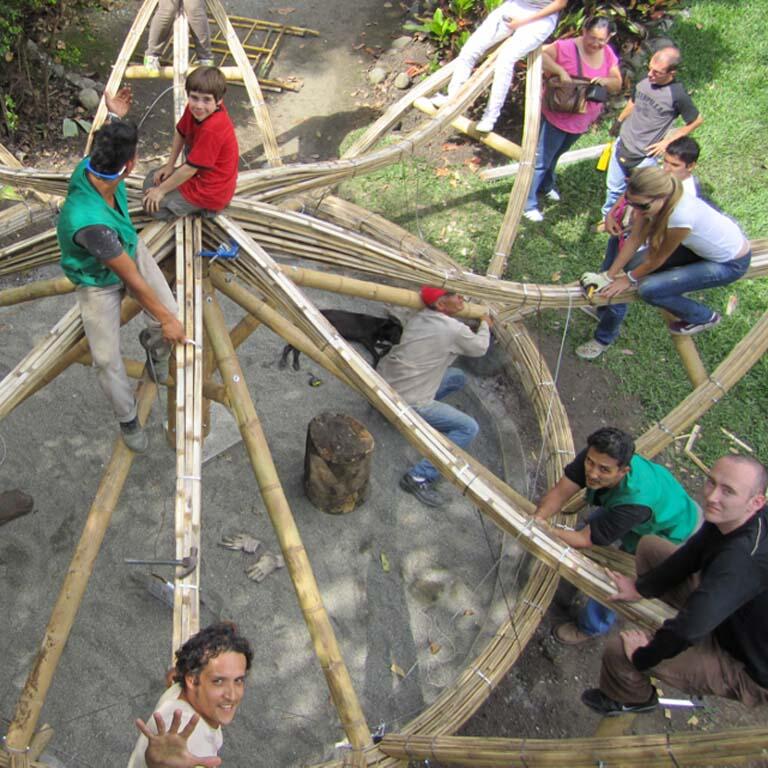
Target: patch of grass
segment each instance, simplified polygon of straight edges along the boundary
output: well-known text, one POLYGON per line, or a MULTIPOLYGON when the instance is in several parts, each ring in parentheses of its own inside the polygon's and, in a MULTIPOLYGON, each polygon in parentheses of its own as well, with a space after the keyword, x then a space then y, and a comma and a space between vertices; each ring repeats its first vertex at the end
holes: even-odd
MULTIPOLYGON (((768 112, 768 96, 764 79, 768 56, 768 38, 763 34, 768 0, 754 0, 750 3, 692 0, 687 14, 678 18, 669 34, 684 51, 683 79, 705 120, 695 134, 703 149, 697 174, 713 198, 753 238, 768 237, 768 175, 765 157, 765 116, 768 112)), ((486 271, 508 200, 510 182, 484 183, 466 165, 456 164, 438 168, 421 158, 344 184, 341 194, 384 215, 451 254, 455 259, 476 272, 486 271)), ((562 201, 554 206, 543 201, 544 223, 536 225, 522 221, 505 276, 509 279, 560 284, 575 280, 582 271, 598 267, 607 240, 593 233, 604 195, 604 176, 589 162, 566 167, 557 177, 562 201)), ((626 392, 640 399, 648 425, 659 420, 692 390, 657 310, 637 302, 632 306, 619 341, 594 364, 613 370, 626 392)), ((768 362, 762 360, 702 421, 704 433, 695 450, 709 462, 730 447, 719 428, 726 428, 751 445, 762 460, 768 460, 768 387, 768 362)), ((698 294, 709 305, 723 312, 731 294, 738 297, 737 311, 717 328, 696 338, 706 368, 712 371, 768 307, 768 281, 748 281, 698 294)), ((587 320, 575 315, 570 328, 569 350, 588 338, 594 326, 587 320)), ((577 148, 605 141, 605 126, 579 140, 577 148)), ((552 318, 543 318, 543 326, 555 327, 552 318)))

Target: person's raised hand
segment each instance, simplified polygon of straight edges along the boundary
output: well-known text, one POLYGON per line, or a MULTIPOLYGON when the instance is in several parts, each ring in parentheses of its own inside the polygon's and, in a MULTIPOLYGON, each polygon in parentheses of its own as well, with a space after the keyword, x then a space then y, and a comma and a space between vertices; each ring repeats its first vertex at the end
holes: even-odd
POLYGON ((145 191, 143 198, 143 206, 145 211, 149 213, 155 213, 160 209, 160 204, 165 196, 165 193, 156 186, 145 191))
POLYGON ((132 89, 128 86, 123 86, 113 96, 105 90, 104 96, 105 104, 108 110, 122 119, 129 112, 132 104, 132 89))
POLYGON ((173 315, 169 315, 168 318, 161 321, 161 328, 163 336, 166 340, 172 343, 185 343, 187 338, 183 324, 173 315))
POLYGON ((200 718, 197 714, 193 715, 182 730, 180 730, 182 711, 178 709, 174 711, 170 728, 166 731, 164 720, 158 712, 153 715, 157 731, 155 735, 140 718, 135 721, 136 726, 139 730, 148 740, 148 745, 144 757, 148 768, 196 768, 200 766, 207 768, 215 768, 221 765, 221 758, 215 756, 209 757, 196 757, 187 750, 187 741, 194 731, 200 718))
POLYGON ((610 298, 618 296, 627 291, 631 286, 629 279, 624 275, 620 275, 613 279, 613 280, 609 285, 597 290, 601 297, 610 298))

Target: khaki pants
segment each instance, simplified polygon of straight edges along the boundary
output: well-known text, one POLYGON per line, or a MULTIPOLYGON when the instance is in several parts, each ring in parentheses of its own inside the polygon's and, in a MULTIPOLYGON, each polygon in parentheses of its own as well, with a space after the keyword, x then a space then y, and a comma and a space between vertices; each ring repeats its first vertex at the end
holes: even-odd
POLYGON ((198 59, 211 59, 210 32, 206 8, 204 0, 160 0, 156 11, 152 18, 150 25, 148 44, 146 51, 147 55, 159 56, 170 36, 174 21, 182 6, 186 15, 195 43, 195 47, 198 59))
MULTIPOLYGON (((768 689, 761 687, 748 674, 743 664, 720 647, 712 635, 674 657, 663 661, 653 668, 640 673, 625 656, 620 636, 616 635, 608 638, 603 656, 599 687, 601 691, 611 698, 622 703, 640 703, 649 700, 653 690, 650 680, 651 675, 687 693, 700 695, 709 694, 738 700, 750 707, 768 703, 768 689)), ((640 540, 636 557, 637 573, 642 574, 664 561, 678 546, 657 536, 647 536, 640 540)), ((698 576, 693 576, 664 595, 663 599, 679 609, 690 594, 698 585, 698 576)))
MULTIPOLYGON (((120 308, 125 288, 121 284, 106 287, 78 286, 76 293, 82 319, 100 386, 110 403, 119 422, 130 422, 137 414, 133 386, 128 379, 120 350, 120 308)), ((163 274, 139 237, 136 252, 136 264, 139 272, 158 298, 174 315, 178 314, 177 304, 163 274)), ((159 330, 161 324, 153 317, 144 311, 146 326, 159 330)))

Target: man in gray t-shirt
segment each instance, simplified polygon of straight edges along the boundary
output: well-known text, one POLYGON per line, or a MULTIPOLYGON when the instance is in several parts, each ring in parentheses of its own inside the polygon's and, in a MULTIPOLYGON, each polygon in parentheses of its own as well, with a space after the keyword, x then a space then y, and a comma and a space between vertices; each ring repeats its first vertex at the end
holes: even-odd
MULTIPOLYGON (((487 352, 490 340, 491 316, 484 317, 476 333, 454 316, 464 308, 463 296, 430 286, 422 286, 420 294, 426 308, 413 317, 406 325, 400 342, 379 365, 378 372, 425 421, 462 448, 466 448, 479 432, 479 426, 471 416, 441 401, 449 394, 464 387, 464 372, 450 365, 459 354, 478 358, 487 352)), ((400 488, 416 496, 425 506, 442 507, 443 499, 433 486, 439 475, 438 470, 425 458, 407 471, 400 481, 400 488)))
POLYGON ((605 217, 625 189, 628 174, 632 169, 655 163, 657 158, 663 156, 667 146, 676 139, 691 133, 704 121, 685 89, 675 78, 680 59, 680 51, 674 47, 665 47, 656 52, 649 63, 648 76, 636 84, 631 98, 618 118, 621 127, 618 140, 614 144, 606 180, 607 192, 602 212, 605 217), (666 134, 670 127, 679 115, 686 124, 666 134))

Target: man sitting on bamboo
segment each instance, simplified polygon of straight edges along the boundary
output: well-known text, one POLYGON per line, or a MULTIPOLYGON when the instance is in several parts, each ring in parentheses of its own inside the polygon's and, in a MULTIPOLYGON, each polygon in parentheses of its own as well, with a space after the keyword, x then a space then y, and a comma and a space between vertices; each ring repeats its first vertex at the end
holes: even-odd
POLYGON ((131 223, 124 180, 136 166, 138 133, 134 126, 121 120, 129 110, 132 94, 124 88, 116 96, 104 95, 112 120, 95 135, 91 154, 79 163, 72 175, 57 227, 62 269, 76 287, 76 295, 99 382, 119 422, 123 440, 130 449, 139 453, 147 449, 148 439, 138 419, 133 388, 128 379, 121 355, 119 339, 121 302, 126 289, 144 309, 151 344, 147 343, 150 374, 157 382, 167 378, 170 342, 184 342, 184 328, 177 318, 177 304, 162 273, 131 223))
MULTIPOLYGON (((563 477, 545 495, 539 503, 535 516, 542 522, 560 512, 567 500, 582 488, 587 488, 587 502, 598 508, 589 516, 586 527, 576 531, 553 527, 553 533, 571 547, 582 548, 620 541, 622 549, 633 554, 641 536, 655 534, 677 544, 686 540, 697 527, 700 514, 697 506, 677 480, 665 468, 634 453, 634 442, 630 434, 607 426, 588 436, 587 445, 565 469, 563 477)), ((608 632, 615 621, 615 613, 591 598, 579 613, 576 622, 568 622, 555 627, 553 633, 556 640, 567 645, 578 645, 608 632)))
MULTIPOLYGON (((479 426, 475 419, 442 401, 447 395, 464 387, 465 377, 461 368, 449 367, 458 355, 481 357, 489 347, 491 318, 487 316, 482 320, 476 333, 455 317, 464 307, 464 297, 443 289, 424 285, 419 292, 425 307, 406 324, 400 341, 378 367, 379 373, 426 422, 462 448, 466 448, 478 434, 479 426)), ((404 474, 400 481, 400 487, 427 506, 440 507, 445 502, 433 486, 440 473, 425 457, 404 474)))
POLYGON ((651 636, 639 630, 628 630, 607 640, 598 687, 584 691, 581 701, 602 715, 649 711, 657 706, 657 693, 650 681, 651 675, 685 692, 699 695, 712 694, 740 701, 750 707, 768 704, 768 516, 765 505, 768 473, 763 465, 751 456, 727 455, 713 465, 703 491, 705 524, 681 547, 652 535, 641 539, 637 551, 637 579, 612 572, 617 589, 614 601, 632 601, 659 596, 680 610, 651 636))

